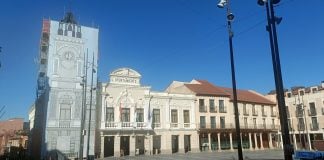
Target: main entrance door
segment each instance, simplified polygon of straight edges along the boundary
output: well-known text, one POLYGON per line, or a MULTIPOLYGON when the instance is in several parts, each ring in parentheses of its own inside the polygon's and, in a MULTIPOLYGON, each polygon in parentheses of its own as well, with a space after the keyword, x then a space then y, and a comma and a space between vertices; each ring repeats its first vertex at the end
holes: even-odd
POLYGON ((179 136, 177 135, 172 135, 172 153, 177 153, 179 150, 179 143, 178 145, 179 141, 179 136))
POLYGON ((104 157, 114 156, 114 137, 112 136, 105 136, 104 139, 104 157))
POLYGON ((190 135, 184 135, 184 148, 185 146, 184 150, 185 148, 185 153, 191 151, 191 144, 190 139, 190 135))
POLYGON ((120 141, 120 152, 121 156, 124 156, 129 155, 130 150, 129 147, 129 141, 130 137, 128 136, 121 136, 120 141))

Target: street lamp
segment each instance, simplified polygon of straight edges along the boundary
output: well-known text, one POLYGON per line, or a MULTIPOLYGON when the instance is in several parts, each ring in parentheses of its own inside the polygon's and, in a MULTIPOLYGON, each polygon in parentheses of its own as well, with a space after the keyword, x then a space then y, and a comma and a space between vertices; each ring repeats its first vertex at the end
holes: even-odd
POLYGON ((220 8, 224 8, 226 5, 227 15, 227 24, 229 36, 230 57, 231 65, 232 84, 233 92, 233 102, 235 113, 235 121, 236 135, 238 151, 238 158, 239 160, 243 160, 242 146, 240 129, 239 116, 238 112, 237 95, 236 85, 235 72, 234 58, 232 41, 233 35, 232 29, 231 27, 231 23, 234 19, 234 15, 230 10, 229 0, 220 0, 220 2, 216 5, 220 8))
POLYGON ((267 18, 268 23, 266 27, 266 29, 269 33, 270 44, 272 59, 274 75, 276 88, 279 111, 280 120, 282 136, 284 148, 284 154, 285 160, 292 160, 293 148, 290 141, 289 130, 288 125, 286 108, 284 96, 284 91, 281 70, 279 52, 278 45, 276 29, 276 24, 279 24, 283 18, 279 18, 274 15, 274 4, 278 4, 281 0, 258 0, 257 3, 261 6, 266 6, 267 18))

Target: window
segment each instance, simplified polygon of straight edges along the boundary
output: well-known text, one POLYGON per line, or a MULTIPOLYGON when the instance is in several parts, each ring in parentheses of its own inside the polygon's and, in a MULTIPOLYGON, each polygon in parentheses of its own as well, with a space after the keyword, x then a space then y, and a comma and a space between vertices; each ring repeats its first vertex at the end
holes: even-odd
POLYGON ((252 111, 254 116, 257 116, 257 111, 254 104, 252 106, 252 111))
POLYGON ((220 117, 220 128, 225 128, 225 117, 220 117))
POLYGON ((263 128, 266 129, 266 120, 267 119, 263 118, 263 128))
POLYGON ((224 105, 224 100, 219 100, 219 112, 222 113, 226 113, 226 109, 224 105))
POLYGON ((77 66, 77 70, 78 76, 82 76, 82 69, 83 71, 82 62, 80 61, 78 61, 77 66))
POLYGON ((300 90, 302 91, 299 92, 302 97, 304 95, 304 91, 300 90))
POLYGON ((215 129, 216 127, 216 117, 215 116, 211 116, 210 119, 211 124, 211 128, 215 129))
POLYGON ((243 104, 243 113, 244 115, 248 115, 246 108, 246 104, 243 104))
POLYGON ((160 109, 153 109, 153 123, 160 123, 160 109))
POLYGON ((304 119, 302 118, 298 118, 298 129, 300 130, 304 130, 305 128, 304 123, 304 119))
POLYGON ((172 109, 171 112, 171 123, 178 123, 178 114, 176 109, 172 109))
POLYGON ((206 112, 206 108, 204 103, 204 99, 199 99, 199 112, 206 112))
POLYGON ((57 74, 59 65, 59 60, 58 59, 54 59, 53 73, 56 74, 57 74))
POLYGON ((262 116, 266 116, 266 114, 265 110, 264 105, 261 106, 262 116))
POLYGON ((209 99, 209 102, 210 112, 215 112, 216 111, 215 108, 215 104, 214 99, 209 99))
POLYGON ((137 108, 136 111, 136 122, 144 122, 144 109, 142 108, 137 108))
POLYGON ((317 88, 312 88, 312 92, 315 93, 317 92, 317 88))
POLYGON ((66 104, 61 104, 60 107, 61 107, 60 110, 60 120, 70 120, 71 118, 71 106, 66 104))
POLYGON ((275 119, 272 119, 272 129, 275 129, 275 119))
POLYGON ((184 115, 183 120, 184 118, 184 123, 190 123, 190 117, 189 110, 184 110, 183 113, 183 117, 184 115))
POLYGON ((253 118, 253 125, 256 130, 257 127, 256 118, 253 118))
POLYGON ((317 120, 317 117, 312 117, 311 131, 312 130, 318 130, 319 128, 317 120))
POLYGON ((206 128, 206 120, 205 116, 200 116, 200 128, 206 128))
POLYGON ((248 124, 247 117, 244 117, 244 127, 247 128, 248 128, 248 124))
POLYGON ((114 122, 114 108, 112 107, 107 107, 106 110, 106 122, 114 122))
POLYGON ((121 111, 121 121, 124 122, 130 122, 130 109, 128 108, 122 108, 121 111))
POLYGON ((316 103, 312 102, 310 103, 309 104, 309 108, 310 106, 309 111, 309 115, 312 116, 316 116, 316 109, 315 104, 316 103))
POLYGON ((290 98, 291 97, 291 93, 287 93, 287 97, 290 98))

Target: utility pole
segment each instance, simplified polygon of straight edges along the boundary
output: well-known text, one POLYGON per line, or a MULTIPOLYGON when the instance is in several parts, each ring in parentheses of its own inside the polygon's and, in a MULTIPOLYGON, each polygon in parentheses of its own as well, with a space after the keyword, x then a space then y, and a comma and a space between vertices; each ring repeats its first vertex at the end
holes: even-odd
POLYGON ((82 159, 83 159, 83 155, 84 141, 85 132, 84 127, 85 123, 85 119, 87 104, 86 96, 87 90, 87 80, 88 58, 88 49, 87 52, 84 57, 84 74, 82 78, 82 102, 81 117, 80 134, 80 141, 79 156, 79 160, 82 159))
POLYGON ((91 118, 92 114, 91 116, 92 108, 92 99, 93 99, 92 97, 94 88, 93 87, 93 74, 97 72, 95 71, 94 66, 94 52, 93 55, 92 63, 91 72, 91 81, 90 96, 90 105, 89 114, 88 125, 87 146, 87 159, 90 160, 89 152, 90 148, 90 136, 91 122, 91 118))

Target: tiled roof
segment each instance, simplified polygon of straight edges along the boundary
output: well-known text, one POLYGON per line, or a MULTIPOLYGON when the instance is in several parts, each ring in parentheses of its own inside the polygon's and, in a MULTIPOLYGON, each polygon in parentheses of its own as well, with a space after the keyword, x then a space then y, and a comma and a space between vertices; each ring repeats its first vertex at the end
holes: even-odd
MULTIPOLYGON (((200 83, 195 83, 185 84, 185 86, 198 95, 202 95, 221 96, 226 96, 231 98, 232 101, 233 99, 233 92, 232 88, 228 88, 216 86, 212 84, 205 80, 198 80, 196 81, 200 83)), ((272 101, 257 93, 252 92, 254 91, 242 90, 237 90, 237 98, 239 102, 247 102, 261 104, 266 104, 275 105, 276 103, 272 101)))
MULTIPOLYGON (((263 96, 253 92, 254 91, 244 90, 237 90, 237 98, 239 102, 251 102, 260 104, 264 104, 275 105, 276 103, 268 99, 263 96)), ((231 100, 233 100, 233 92, 232 88, 228 88, 220 87, 225 91, 231 95, 231 100)))
POLYGON ((201 84, 186 84, 184 85, 192 91, 196 93, 196 95, 205 95, 222 96, 229 96, 231 95, 225 92, 225 91, 218 87, 217 87, 205 80, 196 80, 201 84))

